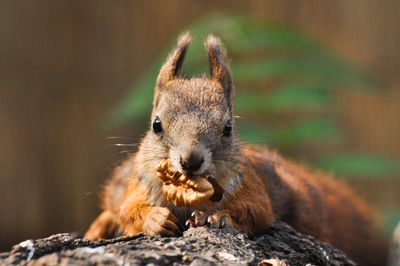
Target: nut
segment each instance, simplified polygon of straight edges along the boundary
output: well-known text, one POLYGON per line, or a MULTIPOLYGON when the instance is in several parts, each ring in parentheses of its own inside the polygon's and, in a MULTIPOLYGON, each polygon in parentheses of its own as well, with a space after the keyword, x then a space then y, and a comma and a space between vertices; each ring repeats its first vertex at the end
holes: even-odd
POLYGON ((196 206, 206 202, 209 200, 218 201, 222 198, 223 189, 216 181, 216 180, 210 177, 192 176, 188 176, 172 170, 167 159, 162 159, 156 169, 158 176, 163 182, 162 192, 167 200, 171 202, 176 206, 196 206), (215 187, 218 192, 215 196, 215 187))

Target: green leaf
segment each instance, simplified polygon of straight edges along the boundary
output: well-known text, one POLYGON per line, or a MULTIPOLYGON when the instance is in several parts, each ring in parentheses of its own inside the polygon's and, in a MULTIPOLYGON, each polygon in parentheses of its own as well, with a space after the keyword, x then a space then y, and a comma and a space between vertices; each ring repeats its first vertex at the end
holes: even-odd
POLYGON ((235 101, 235 109, 237 113, 256 114, 264 114, 268 115, 280 113, 297 112, 313 112, 324 111, 333 99, 328 91, 318 88, 300 85, 293 85, 291 86, 284 86, 272 92, 268 95, 264 93, 246 92, 237 93, 235 101))
POLYGON ((301 84, 299 85, 294 84, 292 85, 286 85, 282 87, 275 90, 269 97, 268 101, 274 110, 278 112, 308 111, 313 110, 321 110, 331 103, 331 96, 329 92, 325 89, 320 87, 314 87, 301 84))
POLYGON ((319 119, 312 118, 308 118, 295 122, 294 124, 280 128, 275 131, 275 139, 279 142, 289 142, 298 144, 313 144, 324 143, 324 145, 329 143, 333 143, 339 141, 341 137, 340 130, 336 125, 335 121, 329 118, 319 119))
MULTIPOLYGON (((340 88, 368 88, 369 79, 359 74, 326 49, 305 35, 282 25, 262 23, 250 17, 226 13, 222 13, 204 17, 187 26, 194 38, 183 66, 183 70, 190 75, 197 75, 208 72, 207 58, 202 42, 210 32, 220 37, 226 45, 229 55, 233 58, 231 66, 236 84, 252 84, 252 88, 259 90, 267 82, 278 79, 281 84, 277 84, 273 94, 261 97, 248 91, 248 95, 238 96, 236 109, 242 111, 249 107, 248 113, 259 112, 260 114, 275 115, 278 111, 293 112, 307 112, 311 111, 323 112, 321 106, 333 103, 331 94, 325 91, 340 88), (283 84, 292 84, 305 89, 282 88, 283 84), (307 89, 310 84, 314 84, 307 89)), ((133 85, 128 95, 124 96, 121 101, 111 113, 107 115, 106 121, 109 126, 114 126, 143 117, 143 112, 150 112, 154 85, 158 72, 168 53, 174 45, 177 36, 175 36, 166 48, 144 74, 133 85)))
POLYGON ((395 159, 375 155, 357 154, 342 154, 321 159, 315 162, 315 165, 321 168, 334 173, 340 176, 344 176, 348 178, 352 177, 355 178, 381 178, 389 176, 399 177, 400 167, 400 161, 395 159))
POLYGON ((321 60, 315 60, 296 58, 277 58, 273 59, 269 58, 267 60, 263 61, 240 63, 236 63, 231 66, 234 77, 242 82, 253 83, 261 80, 265 80, 273 78, 282 78, 290 80, 294 80, 302 82, 307 81, 322 84, 328 84, 332 86, 341 86, 345 85, 349 88, 357 87, 357 85, 363 84, 363 79, 356 75, 352 75, 344 66, 330 62, 324 62, 321 60))
POLYGON ((257 144, 261 145, 270 143, 274 141, 272 135, 268 134, 268 130, 264 127, 248 121, 240 120, 241 119, 237 120, 237 131, 239 135, 241 140, 245 143, 250 143, 257 144))
POLYGON ((274 111, 273 110, 272 106, 270 105, 268 97, 263 95, 259 95, 251 92, 247 93, 243 93, 239 94, 239 92, 235 97, 235 112, 238 114, 244 114, 242 113, 251 114, 269 114, 274 111))
POLYGON ((137 120, 143 119, 143 113, 150 113, 151 108, 152 106, 153 88, 156 78, 153 73, 149 73, 137 83, 137 89, 132 91, 126 96, 122 100, 112 112, 108 113, 106 119, 108 126, 116 126, 126 122, 130 120, 137 120))

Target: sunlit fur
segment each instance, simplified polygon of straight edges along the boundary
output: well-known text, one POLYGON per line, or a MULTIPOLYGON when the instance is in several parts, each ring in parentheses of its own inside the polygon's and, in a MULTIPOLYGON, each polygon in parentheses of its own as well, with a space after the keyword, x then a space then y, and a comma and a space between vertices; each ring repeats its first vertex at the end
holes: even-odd
POLYGON ((313 173, 304 167, 289 162, 276 153, 264 148, 242 144, 235 133, 235 122, 233 114, 233 102, 234 88, 231 75, 223 47, 217 38, 210 36, 205 44, 209 59, 211 75, 188 79, 180 76, 180 70, 186 50, 191 40, 190 35, 185 34, 180 39, 175 50, 171 53, 158 76, 154 93, 153 109, 150 119, 150 128, 141 142, 138 152, 124 162, 120 167, 116 168, 111 179, 107 182, 102 197, 104 211, 93 223, 86 235, 91 240, 113 237, 119 233, 130 235, 142 232, 146 234, 176 235, 195 209, 188 207, 176 207, 165 199, 161 190, 162 182, 157 177, 156 167, 161 159, 169 159, 174 169, 183 172, 179 159, 195 151, 203 157, 204 161, 194 174, 215 176, 218 183, 224 187, 225 192, 221 201, 214 204, 205 204, 195 207, 209 214, 229 215, 233 226, 239 228, 250 235, 256 236, 263 232, 277 219, 283 220, 299 231, 327 242, 340 249, 361 265, 385 265, 387 248, 386 243, 377 237, 377 230, 369 210, 345 185, 320 173, 313 173), (163 132, 156 133, 151 128, 152 123, 157 116, 161 120, 163 132), (228 119, 233 123, 232 136, 223 136, 222 132, 228 119))

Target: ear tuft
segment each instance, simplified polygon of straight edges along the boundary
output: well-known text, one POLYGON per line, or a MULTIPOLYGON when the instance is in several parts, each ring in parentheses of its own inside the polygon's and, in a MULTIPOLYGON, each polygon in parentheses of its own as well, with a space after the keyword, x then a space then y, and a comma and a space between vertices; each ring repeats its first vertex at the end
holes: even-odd
POLYGON ((222 44, 220 39, 212 34, 208 35, 205 45, 208 51, 219 51, 225 58, 225 51, 222 44))
POLYGON ((187 49, 191 42, 192 38, 189 32, 186 32, 179 36, 178 41, 176 47, 169 55, 165 63, 162 67, 158 76, 157 81, 157 85, 161 87, 162 85, 171 80, 175 79, 179 77, 180 72, 183 62, 187 49))
POLYGON ((210 68, 210 73, 212 78, 222 78, 221 75, 223 75, 223 68, 222 70, 223 65, 227 66, 227 62, 226 55, 225 51, 221 43, 220 39, 211 34, 210 34, 207 39, 205 46, 207 50, 209 60, 210 68))
POLYGON ((232 108, 233 102, 234 88, 233 84, 232 77, 225 50, 219 38, 218 38, 211 34, 208 37, 205 43, 205 46, 208 54, 211 78, 217 81, 223 86, 224 94, 228 102, 232 108))
POLYGON ((187 49, 187 48, 190 44, 192 40, 192 38, 190 32, 183 32, 178 38, 177 49, 183 49, 181 48, 187 49))

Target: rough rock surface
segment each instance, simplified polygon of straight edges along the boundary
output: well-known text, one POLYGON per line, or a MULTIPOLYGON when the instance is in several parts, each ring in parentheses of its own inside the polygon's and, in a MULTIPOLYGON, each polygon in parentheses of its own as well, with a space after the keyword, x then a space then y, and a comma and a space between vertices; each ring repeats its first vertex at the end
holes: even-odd
POLYGON ((151 237, 142 235, 97 241, 93 243, 74 234, 57 234, 44 239, 28 240, 14 246, 11 251, 0 254, 0 265, 57 265, 61 264, 68 265, 89 265, 93 264, 108 265, 193 265, 256 265, 264 259, 277 258, 289 265, 356 265, 342 253, 323 242, 317 242, 313 237, 300 234, 284 223, 278 222, 261 236, 251 240, 246 235, 233 228, 213 229, 204 227, 198 228, 191 228, 183 233, 183 237, 165 237, 155 236, 151 237))

